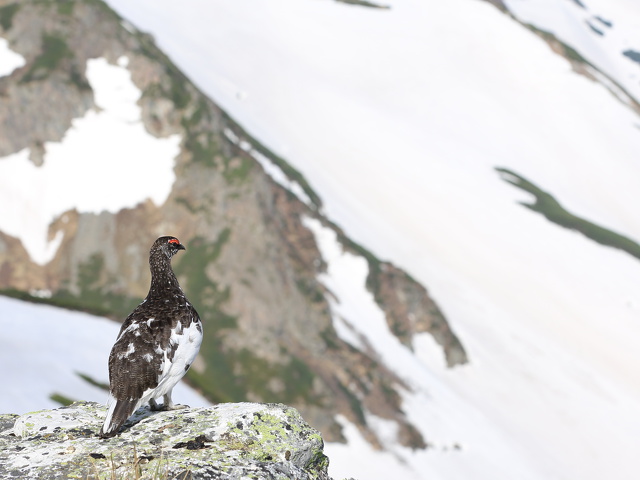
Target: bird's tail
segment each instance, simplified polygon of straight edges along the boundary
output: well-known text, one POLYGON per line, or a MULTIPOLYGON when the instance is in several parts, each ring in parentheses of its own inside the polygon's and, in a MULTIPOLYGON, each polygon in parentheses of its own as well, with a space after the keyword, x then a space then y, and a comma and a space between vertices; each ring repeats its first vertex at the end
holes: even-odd
POLYGON ((115 436, 120 428, 133 413, 138 405, 138 399, 117 399, 111 395, 108 402, 109 408, 104 423, 99 433, 100 438, 107 438, 115 436))

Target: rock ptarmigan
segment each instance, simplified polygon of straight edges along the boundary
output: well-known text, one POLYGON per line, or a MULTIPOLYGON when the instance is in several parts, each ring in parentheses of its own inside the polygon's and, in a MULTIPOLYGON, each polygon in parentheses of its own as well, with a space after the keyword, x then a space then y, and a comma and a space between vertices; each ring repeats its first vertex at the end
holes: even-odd
POLYGON ((151 247, 149 259, 151 274, 151 283, 148 295, 125 320, 109 356, 109 378, 110 384, 109 409, 99 435, 104 438, 115 436, 123 424, 142 404, 148 402, 152 410, 170 410, 184 407, 173 403, 171 397, 172 389, 185 374, 196 357, 202 341, 202 324, 198 314, 183 292, 171 267, 171 258, 180 250, 186 250, 176 237, 164 236, 157 239, 151 247), (155 403, 160 397, 164 397, 162 406, 155 403))

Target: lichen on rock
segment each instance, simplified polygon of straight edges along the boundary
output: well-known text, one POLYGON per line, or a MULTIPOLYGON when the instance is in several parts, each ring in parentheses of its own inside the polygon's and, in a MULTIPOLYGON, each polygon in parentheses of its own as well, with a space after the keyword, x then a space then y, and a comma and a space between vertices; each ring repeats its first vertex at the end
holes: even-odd
POLYGON ((140 409, 125 425, 120 435, 110 439, 101 439, 96 434, 106 414, 106 406, 91 402, 79 402, 67 407, 24 414, 0 416, 0 479, 18 478, 65 479, 69 478, 90 479, 134 478, 139 479, 172 478, 205 479, 271 479, 330 480, 327 470, 329 461, 323 452, 323 440, 319 433, 308 425, 294 408, 280 404, 230 403, 207 407, 164 412, 152 412, 146 407, 140 409))

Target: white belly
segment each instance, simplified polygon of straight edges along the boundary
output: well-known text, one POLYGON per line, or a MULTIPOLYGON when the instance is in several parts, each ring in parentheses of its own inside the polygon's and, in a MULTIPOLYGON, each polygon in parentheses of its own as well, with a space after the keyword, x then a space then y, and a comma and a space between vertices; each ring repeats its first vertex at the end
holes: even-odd
POLYGON ((195 359, 199 351, 202 341, 202 328, 200 323, 193 322, 188 328, 182 329, 180 325, 172 331, 169 344, 175 346, 175 350, 171 359, 169 357, 169 352, 165 351, 162 365, 157 387, 144 392, 140 404, 147 402, 151 399, 156 399, 170 392, 185 374, 195 359))

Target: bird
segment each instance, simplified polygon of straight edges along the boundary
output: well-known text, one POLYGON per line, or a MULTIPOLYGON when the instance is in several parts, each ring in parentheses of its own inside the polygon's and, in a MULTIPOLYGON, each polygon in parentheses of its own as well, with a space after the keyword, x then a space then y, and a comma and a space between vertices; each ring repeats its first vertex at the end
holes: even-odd
POLYGON ((149 257, 151 280, 149 291, 146 297, 129 315, 124 321, 108 358, 109 384, 108 412, 98 435, 104 439, 117 435, 121 427, 138 408, 148 402, 151 410, 175 410, 187 406, 174 404, 172 400, 172 390, 186 373, 198 354, 203 339, 203 325, 196 310, 186 297, 180 286, 171 266, 171 259, 178 251, 186 249, 175 236, 160 236, 151 247, 149 257), (160 406, 156 400, 163 398, 163 402, 160 406))

